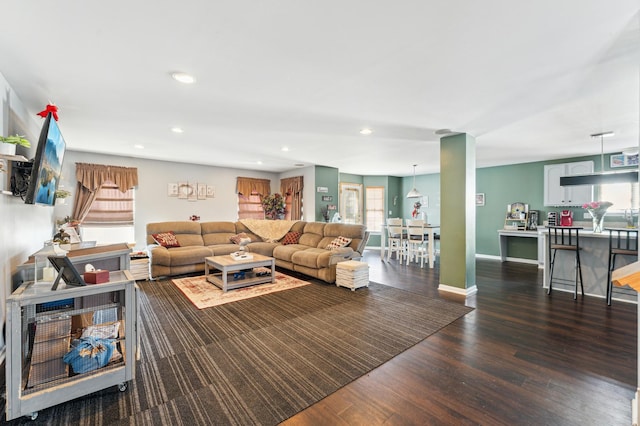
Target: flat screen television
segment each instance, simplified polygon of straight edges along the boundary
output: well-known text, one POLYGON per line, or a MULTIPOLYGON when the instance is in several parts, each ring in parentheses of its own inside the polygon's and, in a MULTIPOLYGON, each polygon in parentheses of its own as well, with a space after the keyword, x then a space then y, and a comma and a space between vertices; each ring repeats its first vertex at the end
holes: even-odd
POLYGON ((66 145, 56 121, 50 112, 45 119, 39 138, 30 176, 29 185, 25 197, 25 203, 30 204, 37 204, 53 206, 55 203, 55 193, 59 184, 66 145))

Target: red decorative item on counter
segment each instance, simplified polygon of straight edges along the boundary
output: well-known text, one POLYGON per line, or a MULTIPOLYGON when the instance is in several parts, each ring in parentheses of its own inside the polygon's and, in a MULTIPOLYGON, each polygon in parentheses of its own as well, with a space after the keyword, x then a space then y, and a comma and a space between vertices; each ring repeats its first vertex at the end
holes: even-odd
POLYGON ((58 122, 58 116, 57 111, 58 113, 58 107, 53 104, 48 104, 45 109, 37 114, 43 118, 47 117, 48 113, 51 113, 56 122, 57 120, 58 122))
POLYGON ((85 272, 84 277, 85 282, 89 284, 97 284, 104 283, 109 281, 109 270, 103 270, 99 269, 94 271, 89 272, 85 272))

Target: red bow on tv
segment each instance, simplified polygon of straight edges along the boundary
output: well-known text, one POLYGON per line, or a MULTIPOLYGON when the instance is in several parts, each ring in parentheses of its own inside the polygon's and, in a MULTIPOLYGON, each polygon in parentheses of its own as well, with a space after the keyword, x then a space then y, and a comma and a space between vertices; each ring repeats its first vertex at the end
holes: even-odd
POLYGON ((52 114, 53 118, 57 121, 58 121, 58 117, 57 110, 58 112, 58 107, 52 104, 48 104, 45 109, 37 114, 43 118, 47 118, 45 117, 50 113, 52 114))

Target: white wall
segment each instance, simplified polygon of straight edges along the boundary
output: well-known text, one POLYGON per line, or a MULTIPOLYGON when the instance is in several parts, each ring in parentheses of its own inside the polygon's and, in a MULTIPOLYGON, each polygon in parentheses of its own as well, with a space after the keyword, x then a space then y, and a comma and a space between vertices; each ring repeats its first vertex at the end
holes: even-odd
MULTIPOLYGON (((43 247, 44 241, 52 238, 53 233, 52 218, 54 209, 50 207, 31 205, 25 205, 21 198, 8 195, 0 195, 0 277, 3 287, 0 293, 0 315, 4 325, 6 313, 5 309, 7 297, 11 294, 14 276, 18 266, 26 261, 29 255, 43 247)), ((33 146, 29 149, 18 147, 18 154, 24 155, 28 158, 35 156, 35 150, 43 119, 28 113, 1 73, 0 75, 0 133, 4 136, 18 132, 26 136, 33 146)), ((9 190, 8 177, 5 173, 0 173, 0 189, 9 190)), ((4 335, 0 335, 0 360, 4 354, 4 335)), ((47 101, 43 100, 43 108, 47 101)))
MULTIPOLYGON (((236 184, 238 176, 271 179, 271 192, 279 192, 280 178, 303 175, 305 184, 304 199, 314 201, 313 192, 315 179, 314 168, 295 169, 290 172, 279 174, 254 171, 151 160, 74 151, 68 150, 64 160, 61 184, 72 193, 64 205, 55 205, 55 219, 61 219, 71 214, 75 190, 75 166, 76 162, 111 165, 127 167, 137 167, 138 171, 139 185, 136 192, 135 213, 135 236, 136 250, 146 247, 146 223, 153 222, 179 220, 188 220, 191 215, 200 216, 202 222, 209 221, 237 221, 237 201, 236 184), (167 184, 186 181, 204 183, 215 187, 215 197, 204 200, 190 201, 167 196, 167 184)), ((305 211, 312 219, 314 206, 305 204, 305 211)), ((65 134, 62 125, 60 130, 65 134)))

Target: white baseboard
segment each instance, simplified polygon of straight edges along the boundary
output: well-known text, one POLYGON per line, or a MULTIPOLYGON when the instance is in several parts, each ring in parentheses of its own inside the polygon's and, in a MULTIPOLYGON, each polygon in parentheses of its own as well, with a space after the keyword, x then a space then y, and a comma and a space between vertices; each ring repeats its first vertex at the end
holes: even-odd
POLYGON ((443 284, 439 284, 438 289, 438 290, 465 296, 470 296, 477 293, 478 290, 476 284, 471 287, 465 289, 457 287, 447 285, 443 284))

